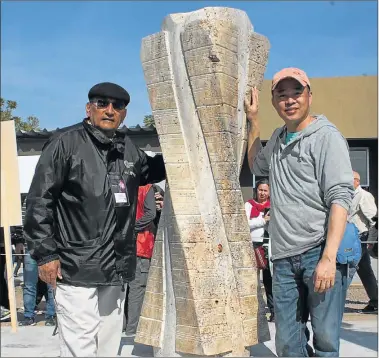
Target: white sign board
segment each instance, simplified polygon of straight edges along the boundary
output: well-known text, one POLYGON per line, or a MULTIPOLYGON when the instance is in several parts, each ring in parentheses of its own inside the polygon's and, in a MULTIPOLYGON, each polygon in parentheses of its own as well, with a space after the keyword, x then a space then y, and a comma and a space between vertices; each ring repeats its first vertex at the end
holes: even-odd
POLYGON ((20 183, 20 193, 25 194, 29 193, 30 186, 35 172, 35 168, 40 156, 39 155, 36 155, 32 156, 18 156, 19 177, 20 183))

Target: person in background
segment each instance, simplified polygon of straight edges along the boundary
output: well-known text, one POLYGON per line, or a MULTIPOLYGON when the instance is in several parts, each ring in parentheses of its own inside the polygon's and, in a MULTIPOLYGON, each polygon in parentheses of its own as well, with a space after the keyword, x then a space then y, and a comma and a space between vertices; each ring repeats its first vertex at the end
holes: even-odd
POLYGON ((10 309, 8 293, 8 286, 6 278, 5 279, 6 267, 5 247, 4 242, 4 228, 0 226, 0 294, 1 298, 0 315, 0 321, 8 321, 10 318, 10 309))
MULTIPOLYGON (((4 228, 0 226, 0 321, 8 321, 10 318, 8 290, 8 286, 7 281, 5 276, 6 270, 6 258, 5 254, 4 233, 4 228)), ((15 246, 14 255, 21 255, 24 250, 24 239, 22 233, 22 226, 13 226, 10 228, 11 244, 15 246)))
POLYGON ((267 246, 269 245, 269 241, 267 233, 270 217, 269 212, 270 204, 269 183, 268 179, 261 179, 256 183, 256 187, 253 192, 253 199, 249 200, 245 203, 245 210, 249 225, 251 239, 254 249, 260 247, 264 248, 265 256, 267 262, 266 267, 262 269, 263 279, 267 301, 267 304, 270 314, 269 322, 273 322, 275 317, 274 312, 272 289, 272 278, 269 265, 269 259, 267 246))
POLYGON ((153 185, 156 205, 156 216, 154 220, 154 223, 157 231, 159 223, 163 207, 164 199, 164 192, 160 186, 156 184, 153 185))
MULTIPOLYGON (((17 226, 14 231, 14 235, 17 236, 17 240, 22 243, 16 251, 18 251, 17 255, 15 251, 16 266, 14 270, 14 277, 17 277, 19 271, 21 267, 21 265, 24 265, 24 256, 25 252, 23 236, 23 226, 17 226)), ((25 194, 21 194, 21 199, 22 207, 21 211, 22 219, 22 223, 24 223, 25 213, 26 208, 24 204, 26 196, 25 194)))
POLYGON ((135 230, 137 237, 137 265, 135 279, 130 282, 125 304, 126 327, 125 331, 126 337, 134 337, 136 333, 137 328, 144 298, 150 265, 151 256, 152 258, 156 230, 154 222, 157 213, 153 186, 149 184, 144 186, 140 186, 138 192, 138 201, 137 206, 135 230))
MULTIPOLYGON (((19 326, 36 326, 36 315, 38 288, 39 277, 38 276, 38 266, 36 261, 31 257, 29 251, 25 250, 23 279, 24 278, 23 296, 24 310, 24 315, 23 319, 19 321, 19 326)), ((55 315, 55 306, 53 288, 51 285, 47 285, 47 293, 45 317, 45 326, 56 326, 55 315)), ((25 213, 26 209, 26 198, 23 203, 22 213, 25 213)))
POLYGON ((16 254, 16 250, 14 253, 16 261, 16 267, 14 269, 14 277, 18 277, 18 273, 22 265, 23 267, 24 263, 24 249, 22 248, 20 252, 20 254, 16 254))
POLYGON ((375 225, 373 219, 377 213, 377 208, 375 204, 375 200, 371 193, 363 189, 360 185, 360 176, 358 172, 353 171, 354 182, 353 183, 355 191, 349 214, 348 221, 356 225, 359 231, 362 244, 362 256, 358 266, 357 272, 362 283, 369 298, 367 306, 360 312, 365 313, 378 313, 378 286, 376 278, 372 268, 370 256, 367 245, 370 228, 375 225))

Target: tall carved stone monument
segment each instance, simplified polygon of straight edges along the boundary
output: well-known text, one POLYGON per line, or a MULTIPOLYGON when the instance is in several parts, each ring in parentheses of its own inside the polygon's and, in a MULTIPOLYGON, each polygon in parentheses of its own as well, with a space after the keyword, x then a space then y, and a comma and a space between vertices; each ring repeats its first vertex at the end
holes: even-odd
POLYGON ((135 341, 155 347, 157 356, 214 355, 249 356, 248 347, 258 343, 259 323, 260 290, 239 181, 239 176, 246 149, 247 127, 243 104, 245 96, 252 86, 260 88, 268 59, 269 43, 265 37, 254 32, 246 13, 237 9, 213 7, 187 13, 170 15, 165 18, 161 32, 143 39, 141 57, 152 109, 166 165, 168 184, 161 221, 157 236, 142 313, 135 341))

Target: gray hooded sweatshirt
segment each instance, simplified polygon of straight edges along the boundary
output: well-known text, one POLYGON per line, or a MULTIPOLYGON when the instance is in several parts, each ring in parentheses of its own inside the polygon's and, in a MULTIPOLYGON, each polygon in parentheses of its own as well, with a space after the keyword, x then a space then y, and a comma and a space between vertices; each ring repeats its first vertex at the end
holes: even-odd
POLYGON ((296 137, 285 145, 286 130, 285 126, 275 130, 271 138, 256 156, 253 165, 253 173, 258 176, 269 176, 270 184, 270 199, 271 203, 269 231, 272 248, 272 260, 280 259, 297 255, 317 246, 326 239, 329 212, 332 204, 338 204, 348 211, 354 194, 353 181, 353 176, 347 141, 333 124, 325 116, 320 115, 296 137))

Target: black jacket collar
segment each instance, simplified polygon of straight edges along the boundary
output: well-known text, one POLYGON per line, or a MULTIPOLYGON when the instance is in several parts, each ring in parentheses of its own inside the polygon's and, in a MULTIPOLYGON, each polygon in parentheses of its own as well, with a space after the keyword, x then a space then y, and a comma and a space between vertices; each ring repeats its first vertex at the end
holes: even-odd
POLYGON ((123 153, 125 149, 125 132, 121 130, 117 129, 115 133, 113 138, 112 139, 108 137, 102 132, 100 130, 89 123, 88 122, 88 118, 85 118, 82 123, 86 131, 99 143, 103 145, 112 147, 119 151, 123 153))

